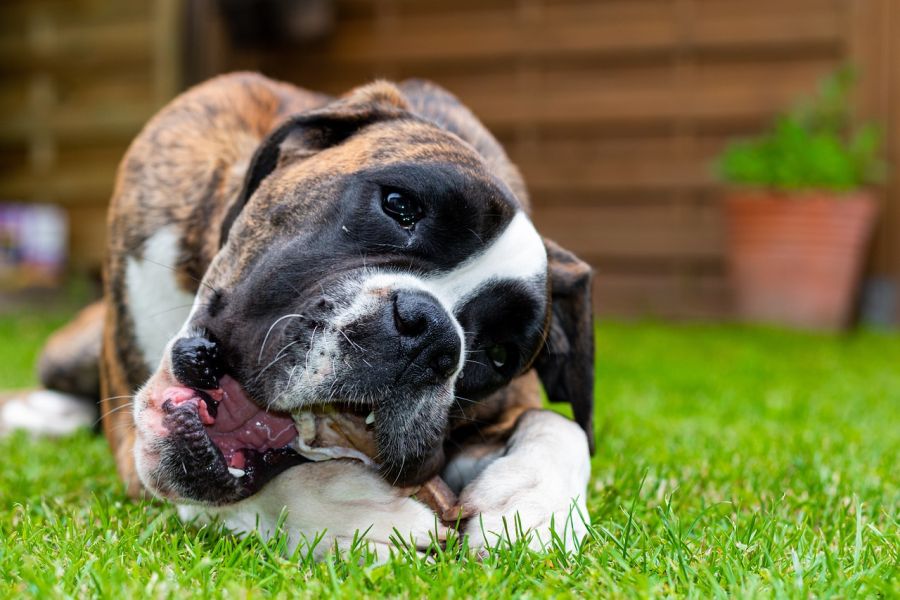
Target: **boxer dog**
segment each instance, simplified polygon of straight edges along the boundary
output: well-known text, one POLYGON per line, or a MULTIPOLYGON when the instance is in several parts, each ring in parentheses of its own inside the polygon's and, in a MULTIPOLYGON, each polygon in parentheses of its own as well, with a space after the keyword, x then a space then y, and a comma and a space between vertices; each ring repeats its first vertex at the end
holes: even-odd
POLYGON ((108 217, 109 249, 104 267, 104 298, 50 340, 38 367, 44 388, 3 405, 0 427, 59 432, 87 421, 88 410, 75 397, 101 398, 102 425, 130 495, 146 490, 178 505, 183 518, 217 518, 234 531, 272 531, 279 519, 295 543, 326 530, 326 546, 346 544, 361 530, 377 545, 388 545, 395 529, 418 540, 447 533, 430 510, 410 495, 409 489, 439 473, 458 494, 471 545, 478 547, 529 532, 534 546, 548 541, 551 524, 572 548, 586 532, 585 496, 592 448, 593 350, 589 266, 537 232, 529 218, 528 194, 518 171, 485 127, 453 95, 426 81, 374 82, 335 99, 245 72, 218 77, 182 94, 157 114, 133 142, 120 165, 108 217), (374 430, 378 469, 345 459, 311 463, 290 448, 296 433, 288 413, 322 402, 367 415, 374 430), (571 403, 576 422, 542 409, 538 380, 551 401, 571 403))

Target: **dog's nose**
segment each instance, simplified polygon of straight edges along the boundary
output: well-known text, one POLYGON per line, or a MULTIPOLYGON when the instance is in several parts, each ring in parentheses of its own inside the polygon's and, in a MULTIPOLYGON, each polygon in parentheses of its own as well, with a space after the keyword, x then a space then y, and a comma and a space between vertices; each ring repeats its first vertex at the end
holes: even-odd
POLYGON ((433 296, 425 292, 410 290, 400 290, 395 295, 393 305, 394 324, 401 341, 401 346, 409 357, 419 365, 429 368, 441 379, 449 378, 456 369, 461 351, 461 341, 448 314, 433 296))
POLYGON ((182 385, 195 388, 208 390, 218 388, 219 380, 224 373, 224 362, 218 346, 214 341, 201 337, 191 337, 178 339, 172 346, 171 355, 173 375, 182 385))

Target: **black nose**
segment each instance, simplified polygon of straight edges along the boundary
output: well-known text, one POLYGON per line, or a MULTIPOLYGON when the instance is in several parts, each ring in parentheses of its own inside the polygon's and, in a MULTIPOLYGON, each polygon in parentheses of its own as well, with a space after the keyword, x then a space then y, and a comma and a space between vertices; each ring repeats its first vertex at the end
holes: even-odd
POLYGON ((178 339, 173 345, 171 355, 173 376, 183 385, 203 390, 209 390, 218 388, 218 383, 225 371, 224 362, 218 346, 214 341, 201 337, 192 337, 178 339))
POLYGON ((461 351, 461 343, 458 335, 448 314, 434 297, 425 292, 408 290, 402 290, 395 293, 393 305, 394 324, 401 341, 401 347, 410 360, 422 370, 430 371, 440 379, 445 379, 451 376, 456 369, 461 351))

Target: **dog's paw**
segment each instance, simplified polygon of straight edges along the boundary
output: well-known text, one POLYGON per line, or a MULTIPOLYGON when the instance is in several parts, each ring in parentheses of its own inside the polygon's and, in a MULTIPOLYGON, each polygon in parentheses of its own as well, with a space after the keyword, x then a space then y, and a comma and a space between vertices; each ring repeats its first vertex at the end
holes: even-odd
POLYGON ((470 546, 481 551, 525 539, 531 549, 538 551, 561 545, 568 551, 577 550, 587 533, 588 515, 581 486, 580 495, 572 496, 547 480, 554 477, 528 476, 522 477, 521 465, 511 464, 502 458, 495 461, 496 470, 492 473, 490 468, 466 490, 462 500, 463 514, 469 516, 464 532, 469 538, 470 546))
POLYGON ((96 404, 84 398, 49 390, 33 390, 9 395, 0 404, 0 436, 16 430, 23 430, 37 436, 57 437, 70 434, 83 427, 91 427, 97 419, 97 411, 96 404))
POLYGON ((585 436, 577 425, 555 414, 541 411, 524 416, 511 443, 510 452, 493 462, 463 490, 460 500, 463 516, 469 519, 463 533, 469 535, 469 544, 483 552, 488 548, 526 539, 530 548, 538 551, 563 544, 568 551, 576 550, 587 533, 589 518, 585 503, 585 496, 590 473, 589 454, 585 436))

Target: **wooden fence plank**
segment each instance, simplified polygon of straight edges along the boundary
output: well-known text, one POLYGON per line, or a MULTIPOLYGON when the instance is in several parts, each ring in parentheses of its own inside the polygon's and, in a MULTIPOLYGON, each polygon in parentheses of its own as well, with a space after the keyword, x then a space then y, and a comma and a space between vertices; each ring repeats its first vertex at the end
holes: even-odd
POLYGON ((539 205, 534 208, 533 217, 536 225, 543 235, 556 240, 577 254, 606 259, 625 258, 714 261, 721 259, 723 249, 722 228, 719 206, 715 204, 701 204, 686 210, 681 206, 667 203, 627 205, 561 205, 557 203, 550 206, 539 205))
POLYGON ((106 207, 104 203, 99 205, 77 205, 67 207, 66 212, 69 223, 70 238, 69 243, 70 254, 73 267, 85 271, 96 272, 105 255, 106 249, 106 207))
POLYGON ((37 69, 60 71, 75 68, 94 68, 98 66, 146 61, 150 56, 151 29, 144 20, 132 22, 115 22, 107 24, 68 24, 52 25, 52 34, 27 38, 17 35, 0 36, 0 69, 7 71, 31 71, 37 69))
POLYGON ((0 198, 7 200, 28 200, 57 203, 72 206, 88 202, 103 203, 108 201, 113 187, 115 175, 115 162, 97 165, 81 165, 76 169, 54 169, 49 177, 25 173, 17 175, 8 175, 0 178, 0 198))
MULTIPOLYGON (((119 140, 133 137, 154 112, 154 105, 150 103, 141 106, 117 106, 108 110, 98 110, 93 107, 65 109, 58 110, 51 116, 46 124, 50 131, 61 140, 79 140, 83 141, 104 140, 119 140)), ((32 120, 27 113, 0 119, 0 143, 14 143, 29 139, 34 125, 32 120)))
POLYGON ((729 318, 733 311, 728 281, 723 274, 703 275, 686 275, 673 272, 649 273, 621 273, 598 270, 594 280, 593 297, 596 315, 602 317, 623 317, 644 318, 649 317, 683 319, 704 319, 723 320, 729 318))
POLYGON ((695 141, 695 153, 687 156, 673 135, 665 137, 606 138, 585 140, 549 140, 539 139, 539 143, 520 147, 514 144, 507 148, 511 158, 519 166, 535 198, 557 195, 561 192, 581 194, 593 193, 599 202, 606 193, 631 193, 637 195, 644 191, 682 189, 691 190, 707 188, 716 184, 712 161, 729 141, 724 137, 711 137, 695 141))
POLYGON ((558 56, 669 52, 686 43, 700 50, 732 48, 835 46, 841 39, 841 23, 834 2, 786 2, 764 0, 750 4, 726 3, 724 8, 713 3, 701 5, 696 12, 696 19, 685 25, 677 16, 677 6, 671 2, 639 2, 621 0, 616 2, 591 3, 574 6, 542 6, 536 19, 523 19, 510 10, 480 11, 476 18, 468 11, 451 14, 411 16, 398 12, 399 17, 384 24, 370 20, 343 22, 323 53, 335 63, 410 62, 432 63, 442 61, 476 60, 484 58, 558 56))
POLYGON ((739 120, 773 114, 791 105, 801 96, 811 92, 819 78, 830 70, 831 64, 817 61, 811 65, 774 66, 767 75, 755 66, 725 64, 705 69, 691 85, 677 86, 672 78, 647 80, 627 85, 612 86, 576 78, 557 78, 545 85, 538 85, 536 93, 529 95, 511 95, 497 86, 482 86, 454 90, 489 126, 508 127, 524 122, 531 124, 564 125, 588 122, 667 121, 686 119, 709 120, 739 120))

